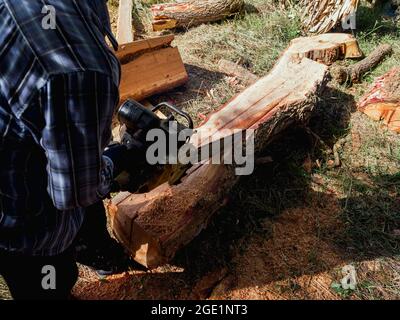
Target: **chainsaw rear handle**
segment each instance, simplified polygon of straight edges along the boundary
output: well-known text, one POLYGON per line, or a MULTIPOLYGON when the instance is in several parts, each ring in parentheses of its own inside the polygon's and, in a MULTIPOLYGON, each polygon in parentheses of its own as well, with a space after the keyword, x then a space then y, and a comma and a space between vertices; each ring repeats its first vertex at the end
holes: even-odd
POLYGON ((154 107, 151 112, 155 112, 159 110, 160 108, 165 107, 171 111, 172 111, 186 119, 188 123, 188 127, 189 129, 193 129, 194 128, 194 124, 192 119, 189 114, 181 110, 175 106, 166 102, 162 102, 154 107))

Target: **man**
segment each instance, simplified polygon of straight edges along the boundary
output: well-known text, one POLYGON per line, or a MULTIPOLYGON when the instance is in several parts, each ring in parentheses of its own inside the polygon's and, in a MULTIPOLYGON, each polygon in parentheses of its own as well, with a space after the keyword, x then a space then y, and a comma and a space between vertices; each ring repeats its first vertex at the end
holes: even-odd
POLYGON ((101 201, 109 194, 113 179, 137 151, 121 147, 103 152, 110 140, 112 115, 119 100, 120 67, 117 59, 106 43, 106 35, 116 50, 118 46, 111 33, 106 0, 0 0, 0 273, 6 281, 14 299, 63 299, 68 297, 77 277, 77 268, 74 255, 74 243, 80 230, 88 239, 85 243, 107 246, 104 209, 101 201), (49 28, 47 14, 54 14, 55 25, 49 28), (98 230, 96 234, 87 234, 91 229, 98 230))

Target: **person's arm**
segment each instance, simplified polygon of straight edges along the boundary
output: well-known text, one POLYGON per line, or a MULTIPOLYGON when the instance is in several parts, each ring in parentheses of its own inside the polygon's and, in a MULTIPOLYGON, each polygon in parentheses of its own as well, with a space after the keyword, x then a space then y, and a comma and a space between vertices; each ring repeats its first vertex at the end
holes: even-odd
POLYGON ((112 116, 119 99, 118 88, 108 76, 93 72, 78 72, 69 74, 54 76, 42 90, 41 95, 41 106, 45 122, 42 134, 41 145, 45 149, 48 162, 47 168, 48 176, 48 191, 56 208, 60 210, 64 210, 89 206, 104 198, 110 191, 113 178, 113 162, 103 155, 103 151, 110 141, 112 116))

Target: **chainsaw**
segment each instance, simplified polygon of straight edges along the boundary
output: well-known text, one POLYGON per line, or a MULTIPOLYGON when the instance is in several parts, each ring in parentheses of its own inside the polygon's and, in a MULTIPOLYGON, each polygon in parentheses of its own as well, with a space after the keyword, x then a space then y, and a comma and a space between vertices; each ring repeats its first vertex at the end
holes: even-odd
MULTIPOLYGON (((171 104, 163 102, 151 108, 147 108, 139 102, 132 100, 126 100, 120 107, 117 113, 118 119, 121 125, 120 136, 121 144, 126 146, 137 145, 145 152, 151 143, 147 141, 147 136, 150 131, 154 129, 162 130, 167 138, 167 144, 165 150, 169 150, 169 137, 178 137, 179 133, 188 129, 193 130, 193 121, 190 115, 171 104), (176 116, 185 119, 188 124, 184 125, 177 121, 176 116), (170 115, 165 116, 160 109, 166 109, 170 115)), ((146 193, 167 182, 172 185, 177 184, 185 174, 190 165, 168 164, 168 157, 171 155, 165 154, 165 164, 158 164, 152 165, 147 162, 144 154, 142 160, 138 163, 132 163, 131 167, 119 175, 116 179, 120 190, 127 191, 134 193, 146 193)), ((178 150, 189 140, 177 143, 178 150)))

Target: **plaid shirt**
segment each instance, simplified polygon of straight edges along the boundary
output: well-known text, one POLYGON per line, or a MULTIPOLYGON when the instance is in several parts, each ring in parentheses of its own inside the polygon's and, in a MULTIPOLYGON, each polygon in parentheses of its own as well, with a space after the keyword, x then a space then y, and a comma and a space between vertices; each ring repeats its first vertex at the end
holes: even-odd
POLYGON ((103 20, 104 12, 98 10, 104 10, 105 0, 0 0, 0 248, 31 255, 54 255, 62 252, 69 247, 76 236, 83 221, 84 208, 102 199, 109 192, 112 179, 113 163, 101 154, 110 140, 112 115, 119 99, 118 91, 120 72, 119 62, 105 42, 105 34, 110 30, 103 20), (41 12, 45 4, 56 8, 56 29, 43 29, 42 21, 48 11, 41 12))

